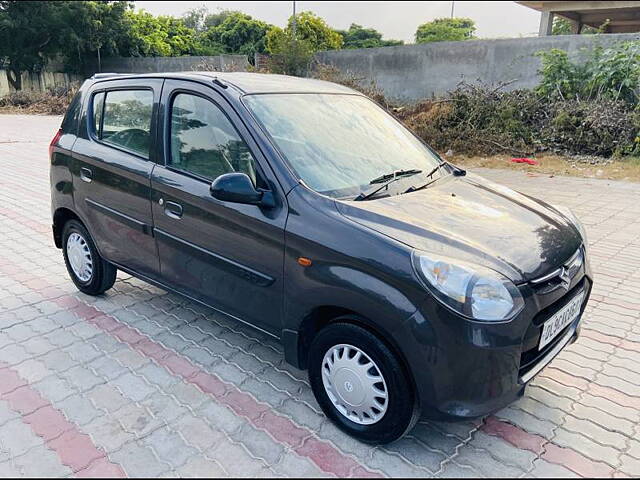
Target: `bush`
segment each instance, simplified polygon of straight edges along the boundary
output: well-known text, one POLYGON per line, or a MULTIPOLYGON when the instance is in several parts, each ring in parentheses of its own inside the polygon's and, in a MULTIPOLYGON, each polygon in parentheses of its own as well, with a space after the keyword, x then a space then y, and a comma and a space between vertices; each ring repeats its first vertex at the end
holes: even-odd
POLYGON ((593 155, 608 157, 613 155, 620 156, 636 153, 636 140, 639 124, 636 111, 623 101, 601 98, 596 100, 584 101, 557 101, 548 104, 549 114, 549 120, 542 125, 537 135, 540 148, 554 152, 593 155))
POLYGON ((55 115, 63 115, 67 108, 77 89, 69 87, 55 87, 45 92, 21 91, 13 92, 4 97, 0 98, 0 110, 16 113, 55 115))
POLYGON ((507 92, 501 91, 501 86, 491 88, 483 85, 473 85, 462 83, 444 99, 424 102, 415 107, 403 109, 399 113, 399 118, 422 138, 435 148, 442 151, 450 149, 458 153, 481 154, 492 154, 506 151, 516 154, 528 154, 534 149, 536 129, 543 120, 543 114, 538 97, 532 91, 518 90, 507 92))
POLYGON ((437 150, 444 152, 450 149, 457 153, 472 155, 490 155, 501 153, 516 155, 530 155, 540 152, 576 155, 620 156, 640 154, 640 113, 629 103, 621 99, 615 100, 601 94, 587 101, 576 97, 565 99, 557 95, 529 90, 504 91, 505 84, 494 86, 462 83, 442 99, 424 101, 411 106, 398 106, 387 100, 377 86, 371 82, 363 83, 361 79, 351 74, 344 74, 335 68, 319 65, 314 72, 314 77, 342 84, 360 91, 397 116, 404 124, 437 150))
POLYGON ((549 97, 564 99, 591 100, 605 98, 624 101, 632 105, 638 104, 638 88, 640 81, 640 42, 634 41, 618 43, 606 49, 598 46, 584 53, 585 58, 579 63, 572 62, 566 52, 558 49, 538 52, 537 56, 541 57, 542 67, 539 72, 542 78, 539 86, 535 89, 538 94, 549 97))

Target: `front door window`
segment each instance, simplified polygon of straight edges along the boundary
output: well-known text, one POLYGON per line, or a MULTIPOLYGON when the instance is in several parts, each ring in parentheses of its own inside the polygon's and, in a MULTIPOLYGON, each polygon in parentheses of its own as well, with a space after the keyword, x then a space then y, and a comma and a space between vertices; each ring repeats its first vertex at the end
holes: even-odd
POLYGON ((247 174, 256 185, 256 172, 255 161, 247 145, 237 132, 223 111, 210 101, 193 94, 180 93, 174 97, 171 110, 170 159, 171 166, 200 176, 212 180, 225 173, 238 172, 247 174))

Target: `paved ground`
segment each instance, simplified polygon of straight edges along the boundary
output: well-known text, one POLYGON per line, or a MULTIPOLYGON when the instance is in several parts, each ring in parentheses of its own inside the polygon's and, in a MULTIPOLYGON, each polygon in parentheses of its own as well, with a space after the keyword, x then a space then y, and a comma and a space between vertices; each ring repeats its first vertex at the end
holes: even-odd
POLYGON ((60 121, 56 117, 0 116, 0 475, 227 476, 368 476, 640 476, 640 184, 569 178, 529 177, 515 172, 485 171, 481 173, 515 188, 573 208, 587 225, 596 280, 581 338, 540 374, 521 401, 487 418, 467 423, 420 423, 407 437, 387 447, 363 445, 340 433, 320 412, 303 373, 284 364, 279 344, 208 309, 122 274, 111 291, 99 299, 79 294, 67 276, 60 252, 53 246, 50 229, 47 145, 60 121))

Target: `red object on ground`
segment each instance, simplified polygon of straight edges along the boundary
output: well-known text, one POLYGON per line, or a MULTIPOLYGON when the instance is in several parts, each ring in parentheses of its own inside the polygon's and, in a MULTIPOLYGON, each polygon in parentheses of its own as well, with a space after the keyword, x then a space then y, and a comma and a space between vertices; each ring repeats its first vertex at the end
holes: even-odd
POLYGON ((530 165, 538 165, 538 162, 535 160, 528 158, 513 158, 512 157, 511 162, 516 163, 526 163, 530 165))

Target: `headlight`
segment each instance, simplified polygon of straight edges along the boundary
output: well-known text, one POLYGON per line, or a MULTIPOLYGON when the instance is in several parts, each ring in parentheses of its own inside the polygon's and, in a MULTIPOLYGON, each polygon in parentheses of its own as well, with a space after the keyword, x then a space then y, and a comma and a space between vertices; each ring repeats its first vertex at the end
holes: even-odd
POLYGON ((511 281, 497 272, 484 267, 439 256, 433 256, 418 252, 414 252, 413 259, 414 267, 422 280, 438 300, 458 313, 475 320, 486 321, 504 321, 518 313, 524 307, 524 301, 519 291, 511 281))
POLYGON ((561 206, 555 206, 554 204, 554 208, 571 220, 577 229, 583 241, 584 247, 587 248, 587 238, 586 231, 582 223, 575 214, 572 210, 567 207, 561 206))

